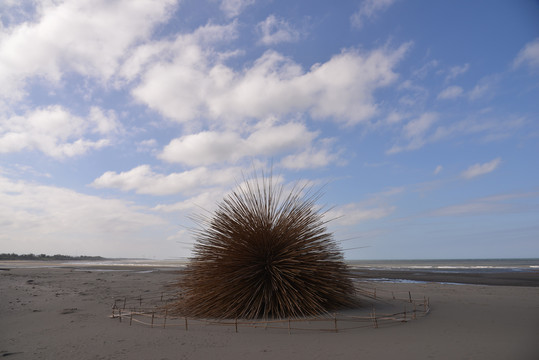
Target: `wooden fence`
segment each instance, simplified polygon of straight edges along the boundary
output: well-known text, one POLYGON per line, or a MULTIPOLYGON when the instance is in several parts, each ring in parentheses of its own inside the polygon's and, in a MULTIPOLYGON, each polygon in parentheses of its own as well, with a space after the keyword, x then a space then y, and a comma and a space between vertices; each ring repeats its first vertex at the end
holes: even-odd
POLYGON ((363 295, 372 299, 369 305, 353 310, 322 315, 313 317, 278 319, 259 319, 255 320, 235 319, 222 320, 190 318, 183 316, 172 315, 168 313, 167 304, 178 300, 177 293, 164 292, 157 294, 134 297, 129 297, 116 298, 112 306, 111 318, 130 325, 142 325, 154 328, 181 328, 188 331, 201 326, 223 326, 231 328, 236 332, 240 332, 242 328, 275 329, 289 333, 306 331, 341 332, 350 331, 365 328, 377 328, 412 321, 425 316, 430 312, 430 300, 426 297, 419 299, 413 298, 411 292, 396 292, 380 291, 375 288, 368 290, 362 289, 363 295), (399 309, 399 311, 386 313, 376 311, 376 304, 383 305, 383 308, 399 309))

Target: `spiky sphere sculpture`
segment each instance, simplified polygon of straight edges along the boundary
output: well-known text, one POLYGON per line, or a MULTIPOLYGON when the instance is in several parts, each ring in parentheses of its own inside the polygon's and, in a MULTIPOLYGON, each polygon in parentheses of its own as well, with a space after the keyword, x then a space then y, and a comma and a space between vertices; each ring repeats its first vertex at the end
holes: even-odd
POLYGON ((194 254, 179 283, 182 293, 182 299, 177 305, 177 310, 187 315, 205 318, 284 318, 323 314, 330 310, 352 304, 354 290, 349 272, 343 260, 342 254, 332 236, 327 230, 323 212, 318 209, 315 203, 320 197, 320 192, 314 192, 304 187, 296 187, 288 194, 269 177, 262 176, 261 180, 247 180, 221 202, 212 217, 197 217, 200 228, 194 231, 196 240, 194 254))

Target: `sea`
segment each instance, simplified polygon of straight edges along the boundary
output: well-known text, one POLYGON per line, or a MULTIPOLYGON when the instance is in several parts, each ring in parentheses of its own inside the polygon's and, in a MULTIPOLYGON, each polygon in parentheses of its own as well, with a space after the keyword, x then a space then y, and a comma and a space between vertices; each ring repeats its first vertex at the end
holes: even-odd
MULTIPOLYGON (((428 260, 424 259, 418 260, 349 260, 345 261, 351 269, 360 270, 376 270, 399 271, 413 270, 425 272, 448 273, 482 273, 505 272, 537 272, 539 277, 539 258, 529 258, 527 259, 442 259, 428 260)), ((109 269, 115 268, 119 270, 134 268, 163 269, 180 269, 188 263, 188 259, 167 259, 163 260, 149 259, 105 259, 107 260, 89 261, 24 261, 18 260, 0 261, 0 268, 34 268, 63 267, 109 269)))
POLYGON ((528 258, 524 259, 432 259, 410 260, 351 260, 347 261, 348 265, 353 269, 383 270, 400 271, 416 270, 424 272, 449 273, 482 273, 505 272, 533 272, 537 271, 539 277, 539 258, 528 258))

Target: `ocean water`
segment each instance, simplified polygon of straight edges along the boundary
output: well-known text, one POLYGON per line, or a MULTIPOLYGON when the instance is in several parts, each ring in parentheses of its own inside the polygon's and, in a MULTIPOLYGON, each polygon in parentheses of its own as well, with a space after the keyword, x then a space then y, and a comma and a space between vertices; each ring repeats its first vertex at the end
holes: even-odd
POLYGON ((533 272, 537 271, 539 275, 539 258, 532 258, 530 259, 457 259, 451 260, 447 259, 441 260, 353 260, 347 261, 348 265, 353 269, 386 270, 402 270, 400 271, 415 270, 426 272, 449 273, 483 273, 506 272, 533 272))
MULTIPOLYGON (((452 273, 465 273, 524 272, 537 272, 539 277, 539 258, 531 259, 472 259, 440 260, 347 260, 346 262, 351 269, 360 270, 415 270, 425 272, 452 273)), ((165 260, 143 259, 108 259, 97 261, 0 261, 0 268, 40 268, 63 267, 86 268, 102 268, 113 267, 119 269, 139 268, 158 269, 178 269, 184 267, 187 263, 187 259, 171 259, 165 260)))

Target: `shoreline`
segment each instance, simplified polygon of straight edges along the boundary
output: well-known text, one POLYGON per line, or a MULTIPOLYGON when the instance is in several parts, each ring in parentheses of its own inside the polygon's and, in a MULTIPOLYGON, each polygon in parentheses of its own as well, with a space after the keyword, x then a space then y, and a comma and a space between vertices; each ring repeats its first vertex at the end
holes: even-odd
MULTIPOLYGON (((495 286, 510 286, 539 287, 539 269, 461 269, 457 268, 449 270, 437 269, 375 269, 368 267, 361 267, 356 265, 349 267, 353 277, 360 281, 385 282, 406 282, 452 284, 486 285, 495 286)), ((13 260, 0 261, 0 272, 18 269, 71 269, 77 271, 170 271, 180 272, 187 262, 171 261, 161 261, 153 263, 148 260, 127 260, 123 263, 115 263, 111 261, 93 261, 89 262, 67 261, 13 260)))

